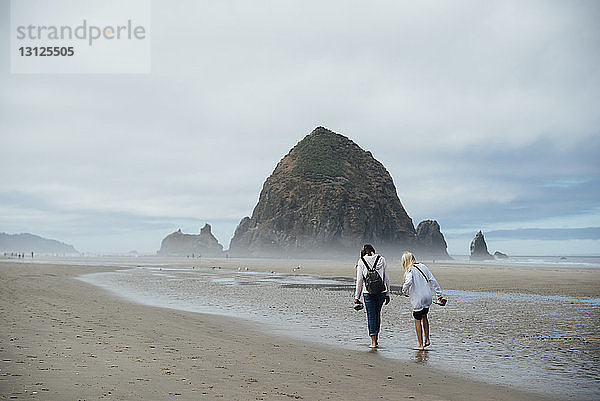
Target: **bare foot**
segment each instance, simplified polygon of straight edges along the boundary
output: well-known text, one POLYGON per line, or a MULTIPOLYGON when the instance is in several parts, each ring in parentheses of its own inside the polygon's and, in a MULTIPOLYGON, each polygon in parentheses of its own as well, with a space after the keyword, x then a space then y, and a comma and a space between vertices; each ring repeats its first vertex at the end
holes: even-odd
POLYGON ((420 350, 420 351, 424 350, 424 347, 422 346, 416 346, 411 349, 416 350, 420 350))
POLYGON ((430 344, 430 343, 428 340, 426 343, 425 341, 424 347, 428 347, 430 344))
POLYGON ((373 349, 378 348, 378 344, 373 344, 369 345, 369 348, 373 349))

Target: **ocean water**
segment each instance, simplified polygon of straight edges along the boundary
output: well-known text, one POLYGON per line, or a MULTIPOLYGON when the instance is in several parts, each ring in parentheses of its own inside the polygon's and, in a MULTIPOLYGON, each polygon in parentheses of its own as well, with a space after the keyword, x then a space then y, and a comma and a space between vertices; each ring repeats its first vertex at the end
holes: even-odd
MULTIPOLYGON (((506 265, 546 267, 575 268, 596 268, 600 269, 600 256, 511 256, 507 259, 497 259, 485 261, 477 261, 472 263, 495 265, 506 265)), ((454 259, 450 261, 438 261, 441 263, 449 263, 466 264, 470 263, 468 255, 450 255, 454 259)))
MULTIPOLYGON (((398 294, 399 287, 393 287, 394 296, 391 303, 382 310, 383 323, 378 353, 384 356, 440 369, 463 377, 540 393, 558 395, 566 399, 589 400, 600 399, 600 298, 553 296, 444 290, 449 300, 447 307, 432 306, 429 314, 432 346, 422 353, 411 349, 417 343, 408 299, 398 294)), ((299 274, 281 274, 206 268, 173 267, 163 266, 140 266, 113 272, 88 274, 79 279, 104 288, 127 299, 149 305, 241 318, 260 323, 271 333, 356 350, 368 352, 368 338, 364 311, 355 311, 351 306, 354 289, 353 280, 345 278, 322 278, 299 274)))
MULTIPOLYGON (((59 263, 65 265, 110 266, 130 266, 134 267, 143 265, 162 266, 166 267, 175 265, 182 266, 189 265, 190 261, 199 260, 182 257, 178 258, 168 257, 158 257, 154 255, 145 255, 135 256, 127 255, 117 256, 113 255, 107 256, 75 256, 67 257, 43 255, 38 255, 34 258, 27 257, 20 259, 0 256, 0 262, 48 263, 59 263)), ((442 264, 463 264, 503 265, 570 268, 585 268, 600 269, 600 256, 511 256, 507 259, 498 259, 469 262, 469 255, 451 255, 452 260, 435 260, 442 264)), ((400 262, 400 258, 393 258, 389 257, 388 261, 400 262)), ((351 257, 347 262, 351 263, 355 262, 355 258, 351 257)), ((426 263, 432 260, 421 260, 426 263)))

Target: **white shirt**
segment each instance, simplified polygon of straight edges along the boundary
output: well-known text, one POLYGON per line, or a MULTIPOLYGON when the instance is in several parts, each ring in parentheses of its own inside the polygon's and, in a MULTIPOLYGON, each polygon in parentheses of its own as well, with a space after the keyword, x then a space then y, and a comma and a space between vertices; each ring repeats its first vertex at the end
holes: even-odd
MULTIPOLYGON (((357 263, 355 299, 359 299, 362 293, 369 293, 364 282, 367 272, 367 268, 360 258, 357 263)), ((384 292, 386 296, 390 296, 390 286, 389 277, 387 273, 387 265, 384 257, 380 255, 377 265, 375 269, 382 279, 385 286, 385 290, 384 292)), ((373 267, 373 264, 378 255, 376 254, 372 256, 367 255, 363 256, 369 267, 373 267)))
POLYGON ((440 287, 434 276, 424 264, 416 263, 405 275, 405 280, 402 289, 403 294, 409 296, 413 311, 419 311, 425 308, 429 308, 432 303, 432 294, 430 286, 434 289, 438 298, 442 298, 442 292, 440 287), (423 274, 417 270, 417 266, 423 273, 423 274), (427 281, 423 275, 427 276, 427 281))

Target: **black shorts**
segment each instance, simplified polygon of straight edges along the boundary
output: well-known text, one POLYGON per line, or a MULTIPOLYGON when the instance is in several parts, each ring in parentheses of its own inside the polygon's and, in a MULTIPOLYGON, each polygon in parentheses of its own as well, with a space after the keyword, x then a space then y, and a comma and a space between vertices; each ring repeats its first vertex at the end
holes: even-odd
POLYGON ((422 320, 423 316, 425 316, 428 314, 429 308, 425 308, 419 311, 413 311, 413 317, 417 320, 422 320))

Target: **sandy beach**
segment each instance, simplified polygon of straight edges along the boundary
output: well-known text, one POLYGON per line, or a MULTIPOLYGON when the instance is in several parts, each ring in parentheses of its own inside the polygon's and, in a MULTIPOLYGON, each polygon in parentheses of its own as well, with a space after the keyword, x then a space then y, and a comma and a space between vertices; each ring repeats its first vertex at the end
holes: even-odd
MULTIPOLYGON (((552 398, 504 387, 472 381, 414 363, 393 360, 367 350, 357 352, 266 334, 257 324, 230 318, 141 305, 118 298, 104 290, 75 279, 84 274, 118 269, 113 267, 15 262, 3 261, 0 265, 0 317, 3 323, 0 327, 0 398, 5 399, 191 399, 262 400, 305 399, 310 400, 384 399, 471 400, 539 400, 552 398)), ((582 269, 575 280, 564 281, 573 272, 562 269, 538 270, 534 268, 475 266, 454 266, 436 265, 437 278, 450 288, 489 289, 499 288, 573 296, 598 296, 596 286, 600 279, 598 270, 582 269)), ((303 272, 327 276, 352 277, 352 266, 342 263, 326 263, 302 261, 303 272)), ((296 261, 285 262, 244 261, 252 269, 278 269, 285 272, 296 261)), ((236 260, 190 261, 180 260, 180 264, 218 264, 225 268, 234 268, 242 262, 236 260)))

